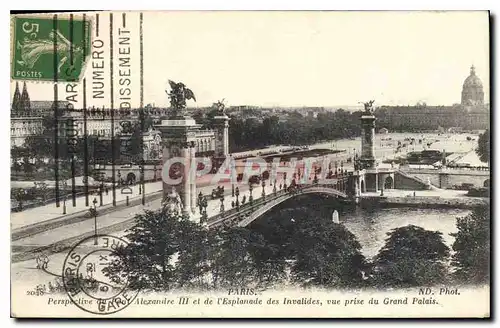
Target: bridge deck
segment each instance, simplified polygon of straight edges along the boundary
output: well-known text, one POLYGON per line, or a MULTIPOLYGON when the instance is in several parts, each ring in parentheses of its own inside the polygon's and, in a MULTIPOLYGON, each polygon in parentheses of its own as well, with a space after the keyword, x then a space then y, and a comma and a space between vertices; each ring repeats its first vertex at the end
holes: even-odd
POLYGON ((333 195, 344 199, 348 197, 346 193, 347 183, 346 185, 347 177, 346 177, 327 184, 321 184, 317 183, 300 185, 296 185, 295 187, 281 190, 275 190, 269 195, 265 195, 255 200, 253 200, 224 212, 216 215, 208 219, 208 226, 213 227, 224 225, 233 225, 237 224, 244 227, 262 215, 281 203, 289 199, 300 195, 318 193, 333 195))

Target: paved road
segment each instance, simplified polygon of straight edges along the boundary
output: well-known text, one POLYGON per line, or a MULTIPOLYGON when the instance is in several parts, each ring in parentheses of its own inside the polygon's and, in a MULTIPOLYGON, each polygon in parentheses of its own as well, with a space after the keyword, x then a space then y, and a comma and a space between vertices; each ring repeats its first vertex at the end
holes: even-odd
MULTIPOLYGON (((28 209, 18 212, 11 213, 11 229, 16 229, 28 225, 63 216, 63 201, 61 200, 60 207, 56 207, 55 203, 28 209)), ((76 203, 74 207, 72 204, 72 199, 68 198, 66 201, 66 214, 71 214, 90 209, 85 204, 85 196, 76 197, 76 203)), ((118 202, 126 199, 127 195, 131 199, 137 197, 142 197, 139 193, 139 185, 126 187, 131 189, 131 194, 125 194, 121 192, 121 189, 116 188, 116 201, 118 202)), ((162 189, 162 181, 145 184, 146 194, 158 191, 162 189)), ((113 198, 111 189, 107 194, 103 192, 103 205, 111 204, 113 198)), ((98 194, 93 194, 89 196, 89 206, 95 197, 97 201, 101 200, 98 194)), ((99 202, 96 206, 99 207, 99 202)))
MULTIPOLYGON (((94 231, 94 218, 88 218, 87 220, 63 226, 11 242, 14 253, 18 251, 24 251, 48 245, 63 240, 71 238, 94 231)), ((141 213, 145 210, 150 209, 154 210, 160 208, 161 204, 161 199, 157 199, 143 205, 132 206, 123 208, 97 217, 97 222, 98 230, 114 225, 118 225, 117 229, 121 229, 119 223, 124 223, 131 220, 137 214, 141 213)), ((220 199, 209 199, 207 209, 207 213, 209 217, 220 213, 221 203, 220 199)), ((227 183, 225 185, 224 209, 228 210, 232 208, 231 202, 237 199, 231 196, 231 185, 227 183)), ((244 195, 248 202, 249 194, 248 185, 239 185, 240 193, 239 197, 240 202, 244 195)), ((262 196, 262 187, 256 187, 252 194, 255 200, 262 196)), ((198 189, 205 195, 210 194, 214 186, 206 186, 198 189)), ((268 185, 264 188, 267 195, 273 191, 273 187, 268 185)), ((194 219, 199 220, 200 214, 197 208, 194 219)))

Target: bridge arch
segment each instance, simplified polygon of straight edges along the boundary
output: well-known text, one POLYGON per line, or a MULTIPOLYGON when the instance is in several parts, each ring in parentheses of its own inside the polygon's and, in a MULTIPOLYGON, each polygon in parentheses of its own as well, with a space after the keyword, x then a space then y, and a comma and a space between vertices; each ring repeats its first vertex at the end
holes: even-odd
POLYGON ((337 198, 346 199, 348 196, 343 192, 336 189, 332 188, 332 186, 316 186, 312 185, 312 186, 300 189, 296 192, 288 193, 284 193, 280 196, 266 203, 262 206, 253 211, 245 218, 237 224, 242 227, 246 226, 274 208, 279 205, 288 200, 301 195, 312 194, 321 194, 326 195, 333 196, 337 198))

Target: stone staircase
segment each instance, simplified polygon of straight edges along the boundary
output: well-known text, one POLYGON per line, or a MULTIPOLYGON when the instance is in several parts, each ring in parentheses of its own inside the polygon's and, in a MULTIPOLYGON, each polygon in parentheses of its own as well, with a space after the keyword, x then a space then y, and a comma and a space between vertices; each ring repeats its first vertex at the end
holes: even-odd
POLYGON ((394 177, 395 189, 418 190, 427 190, 435 188, 438 189, 434 186, 430 185, 425 181, 417 177, 411 175, 400 170, 397 170, 394 177))

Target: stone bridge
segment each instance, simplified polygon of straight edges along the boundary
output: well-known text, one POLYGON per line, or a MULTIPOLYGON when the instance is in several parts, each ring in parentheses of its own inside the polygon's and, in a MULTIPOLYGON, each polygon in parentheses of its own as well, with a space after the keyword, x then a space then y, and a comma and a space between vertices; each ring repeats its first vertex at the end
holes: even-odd
POLYGON ((347 190, 348 188, 347 177, 343 178, 329 180, 327 184, 317 183, 298 185, 274 192, 269 195, 266 195, 252 201, 218 214, 208 219, 208 223, 209 227, 215 227, 223 225, 230 225, 247 226, 252 222, 282 203, 290 199, 301 195, 312 194, 321 194, 333 196, 337 198, 344 199, 348 198, 347 190))

